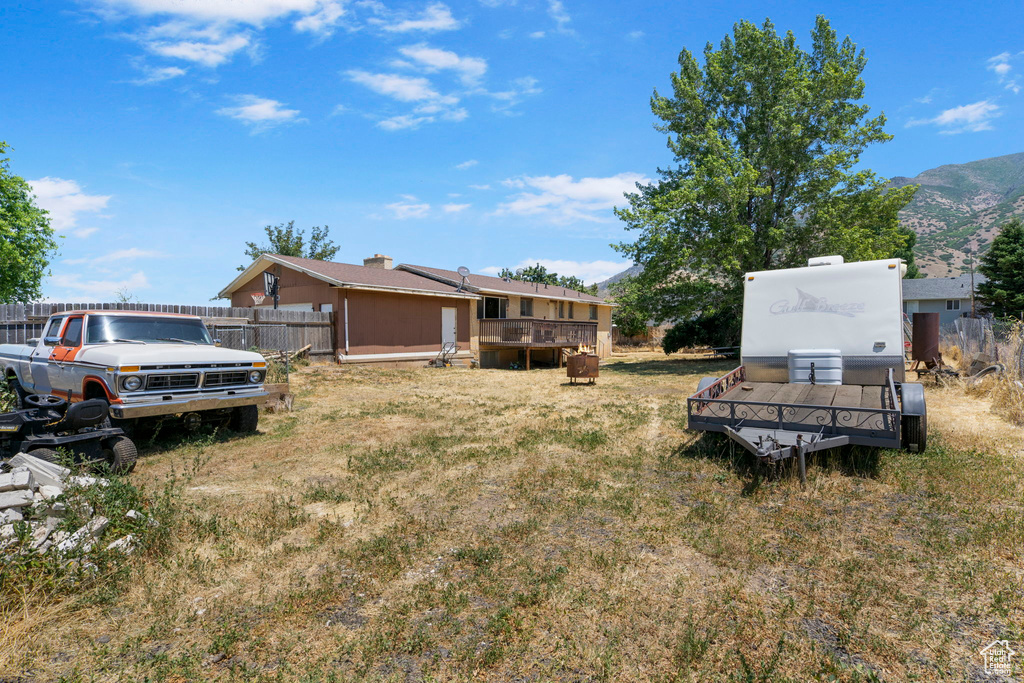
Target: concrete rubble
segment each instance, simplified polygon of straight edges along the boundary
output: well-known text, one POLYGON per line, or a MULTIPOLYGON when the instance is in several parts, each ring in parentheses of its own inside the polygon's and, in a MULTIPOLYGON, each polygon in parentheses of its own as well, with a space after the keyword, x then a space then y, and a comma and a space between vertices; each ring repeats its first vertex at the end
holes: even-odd
MULTIPOLYGON (((85 568, 96 566, 87 561, 88 554, 97 548, 129 555, 135 550, 137 539, 132 533, 116 539, 102 538, 111 522, 106 517, 94 514, 93 508, 83 499, 70 494, 66 500, 62 497, 68 489, 78 490, 95 486, 109 486, 109 480, 91 476, 73 476, 69 469, 20 452, 5 462, 0 462, 0 566, 5 555, 21 553, 54 554, 66 561, 85 568), (69 508, 88 521, 75 531, 57 530, 69 508)), ((144 521, 150 526, 157 526, 157 521, 136 510, 129 510, 125 516, 136 521, 144 521)))

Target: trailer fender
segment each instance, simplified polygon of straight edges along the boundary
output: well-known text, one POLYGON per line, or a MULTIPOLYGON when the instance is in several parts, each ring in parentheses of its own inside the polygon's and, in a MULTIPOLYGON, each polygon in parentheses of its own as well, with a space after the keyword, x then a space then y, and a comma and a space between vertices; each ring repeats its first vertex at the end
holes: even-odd
POLYGON ((697 389, 696 394, 705 389, 712 384, 721 378, 715 377, 705 377, 700 380, 697 389))
POLYGON ((923 385, 919 383, 911 383, 903 382, 900 389, 902 414, 906 416, 926 416, 926 406, 923 385))

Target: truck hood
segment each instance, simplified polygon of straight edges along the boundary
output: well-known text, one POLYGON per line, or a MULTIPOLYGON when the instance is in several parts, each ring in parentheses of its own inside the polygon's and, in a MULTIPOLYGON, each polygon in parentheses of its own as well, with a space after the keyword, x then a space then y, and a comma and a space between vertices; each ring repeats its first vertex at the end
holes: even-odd
POLYGON ((247 351, 241 351, 206 345, 170 344, 136 344, 119 343, 83 347, 76 357, 77 361, 109 366, 134 365, 157 365, 180 364, 207 365, 217 363, 242 363, 263 362, 264 358, 259 354, 247 351))

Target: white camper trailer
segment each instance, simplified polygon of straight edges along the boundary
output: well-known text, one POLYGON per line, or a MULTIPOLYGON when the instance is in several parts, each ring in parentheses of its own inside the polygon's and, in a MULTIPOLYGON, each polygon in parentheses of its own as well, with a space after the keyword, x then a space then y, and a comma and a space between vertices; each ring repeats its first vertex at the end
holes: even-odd
POLYGON ((902 307, 902 280, 906 266, 898 259, 845 263, 840 256, 811 259, 807 267, 747 273, 745 283, 741 344, 741 366, 721 378, 705 378, 688 402, 689 429, 724 432, 767 463, 793 456, 799 457, 803 477, 803 453, 850 444, 924 450, 926 438, 926 414, 922 385, 904 382, 902 307))

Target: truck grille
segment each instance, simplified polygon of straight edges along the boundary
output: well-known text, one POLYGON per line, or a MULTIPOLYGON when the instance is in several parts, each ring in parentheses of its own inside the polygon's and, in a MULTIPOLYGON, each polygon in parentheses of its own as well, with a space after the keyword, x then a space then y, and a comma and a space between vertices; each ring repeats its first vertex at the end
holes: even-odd
POLYGON ((198 386, 198 374, 177 374, 173 375, 153 375, 149 376, 146 389, 150 390, 159 390, 182 389, 194 388, 198 386))
POLYGON ((239 384, 245 384, 247 381, 248 371, 243 370, 241 371, 208 372, 205 376, 204 387, 211 388, 239 384))

